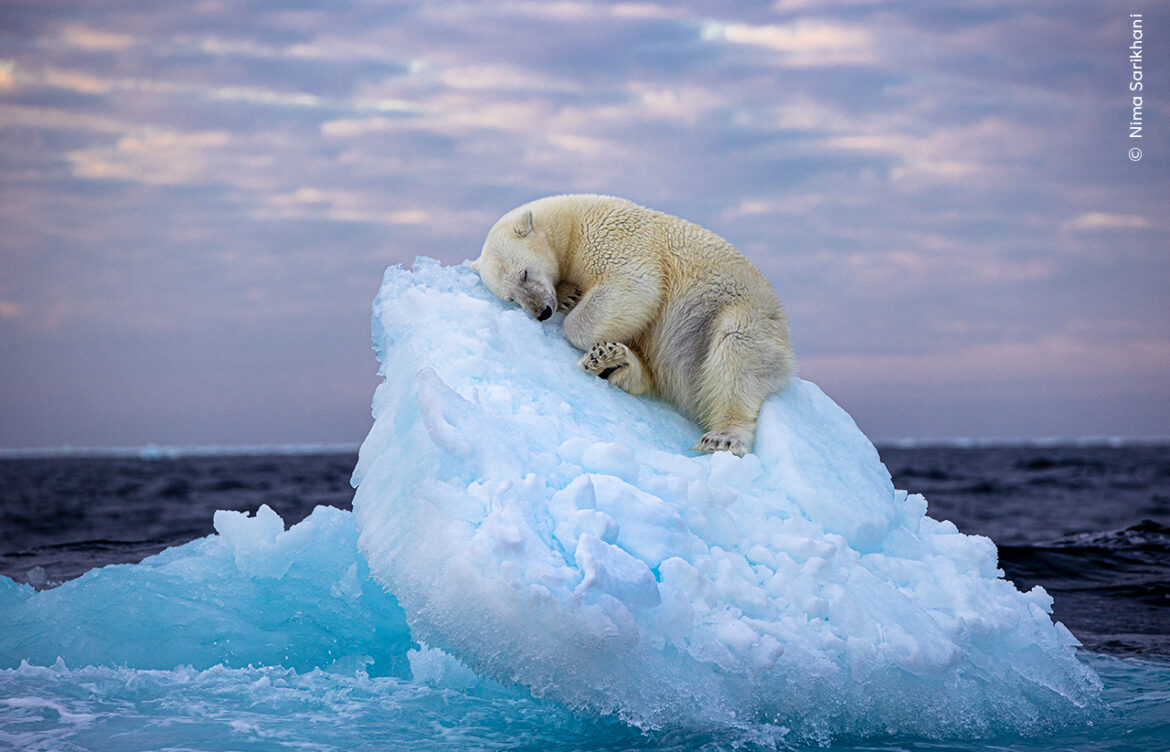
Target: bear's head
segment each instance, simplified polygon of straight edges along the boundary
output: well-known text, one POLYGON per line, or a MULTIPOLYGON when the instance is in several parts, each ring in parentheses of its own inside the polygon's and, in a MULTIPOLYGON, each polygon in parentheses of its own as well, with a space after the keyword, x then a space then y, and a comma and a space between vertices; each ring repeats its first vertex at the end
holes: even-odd
POLYGON ((532 211, 526 210, 505 215, 489 232, 480 256, 472 265, 488 288, 499 298, 518 304, 540 321, 548 319, 557 310, 556 285, 559 280, 559 268, 556 256, 549 244, 548 237, 535 226, 532 211))

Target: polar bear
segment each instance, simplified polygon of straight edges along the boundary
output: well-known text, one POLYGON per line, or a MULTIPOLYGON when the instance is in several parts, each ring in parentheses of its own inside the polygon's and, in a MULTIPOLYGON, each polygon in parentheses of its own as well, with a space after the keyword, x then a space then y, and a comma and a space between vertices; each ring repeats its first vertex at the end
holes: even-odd
POLYGON ((750 450, 759 412, 766 397, 787 387, 796 369, 785 314, 771 285, 753 264, 722 237, 696 224, 615 197, 581 194, 544 197, 508 212, 493 226, 473 267, 494 295, 519 305, 542 322, 558 311, 564 312, 563 331, 570 343, 585 353, 579 367, 634 395, 656 394, 681 408, 707 431, 693 448, 704 452, 729 451, 741 456, 750 450))

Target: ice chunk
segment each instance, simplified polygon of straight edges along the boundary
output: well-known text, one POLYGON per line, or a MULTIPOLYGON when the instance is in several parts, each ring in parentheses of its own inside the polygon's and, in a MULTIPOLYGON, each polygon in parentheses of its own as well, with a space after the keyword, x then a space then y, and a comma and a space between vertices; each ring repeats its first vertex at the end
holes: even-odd
POLYGON ((287 531, 277 514, 264 505, 254 517, 237 512, 218 512, 214 518, 218 534, 166 550, 135 565, 117 565, 91 571, 80 578, 41 593, 0 576, 0 668, 13 668, 24 660, 47 665, 61 657, 70 665, 126 666, 143 669, 169 669, 183 664, 202 669, 212 666, 280 665, 300 670, 346 665, 363 668, 372 675, 409 676, 408 651, 414 646, 397 601, 369 578, 367 565, 357 552, 352 513, 330 507, 318 507, 309 517, 287 531))
POLYGON ((479 682, 479 678, 461 662, 440 650, 431 648, 423 644, 418 649, 410 650, 408 654, 413 681, 431 686, 463 690, 473 687, 479 682))
POLYGON ((821 741, 842 734, 918 733, 934 736, 1036 729, 1065 722, 1096 701, 1100 684, 1075 658, 1073 636, 1051 621, 1044 593, 1023 594, 999 575, 994 544, 926 517, 923 499, 896 491, 875 450, 846 413, 809 382, 799 381, 764 405, 753 455, 695 456, 690 450, 701 430, 660 400, 633 397, 575 369, 576 353, 553 320, 541 324, 487 293, 468 266, 449 268, 421 258, 413 270, 389 269, 374 305, 373 332, 384 380, 374 396, 374 425, 362 446, 354 475, 359 543, 374 576, 398 597, 416 638, 453 656, 482 675, 523 684, 535 694, 622 718, 644 728, 680 725, 710 728, 790 728, 794 739, 821 741))
POLYGON ((627 553, 621 548, 587 533, 582 533, 575 549, 574 559, 582 574, 581 582, 576 587, 576 593, 586 593, 591 590, 612 595, 628 605, 635 607, 649 607, 659 605, 661 599, 654 576, 645 562, 627 553))

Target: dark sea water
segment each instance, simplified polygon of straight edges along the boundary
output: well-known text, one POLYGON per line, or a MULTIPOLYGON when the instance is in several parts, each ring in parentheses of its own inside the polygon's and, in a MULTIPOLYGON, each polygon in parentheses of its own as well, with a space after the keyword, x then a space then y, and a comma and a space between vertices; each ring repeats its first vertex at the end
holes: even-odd
MULTIPOLYGON (((962 532, 988 536, 998 544, 1001 569, 1022 590, 1041 584, 1055 599, 1055 615, 1082 641, 1085 659, 1105 678, 1107 699, 1115 706, 1115 727, 1048 746, 1036 739, 1006 746, 1021 749, 1170 749, 1170 576, 1170 446, 1158 444, 1121 445, 981 446, 891 446, 878 448, 898 487, 926 495, 931 517, 952 520, 962 532)), ((215 510, 255 511, 262 503, 273 508, 289 526, 304 519, 318 504, 349 509, 353 494, 348 482, 357 453, 213 454, 152 453, 97 456, 11 456, 0 458, 0 574, 44 591, 101 566, 132 562, 210 534, 215 510)), ((19 748, 32 738, 40 749, 120 749, 119 742, 78 734, 21 735, 22 723, 4 724, 5 692, 31 681, 34 695, 56 682, 78 685, 78 669, 59 665, 9 675, 9 683, 0 682, 0 748, 19 748)), ((581 728, 560 712, 538 704, 507 723, 552 724, 571 749, 641 748, 648 743, 635 733, 612 725, 581 728)), ((463 725, 467 743, 412 745, 400 748, 513 748, 498 731, 478 736, 463 725)), ((136 672, 128 679, 113 668, 85 680, 113 695, 149 679, 136 672)), ((988 749, 993 748, 911 740, 857 747, 879 749, 988 749)), ((68 727, 72 718, 102 715, 87 704, 85 713, 64 710, 59 698, 45 701, 68 727)), ((702 740, 658 739, 652 748, 702 748, 702 740)), ((259 666, 245 680, 270 686, 275 679, 259 666)), ((345 692, 368 692, 386 702, 379 688, 346 686, 345 692)), ((8 701, 8 710, 28 710, 24 694, 8 701)), ((141 737, 128 735, 125 748, 151 748, 141 737)), ((452 695, 444 703, 479 702, 469 695, 452 695)), ((394 702, 408 702, 403 686, 393 686, 394 702)), ((339 688, 301 687, 305 697, 339 688)), ((209 741, 201 749, 234 748, 209 741)), ((322 748, 345 748, 343 742, 317 744, 322 748)), ((199 681, 219 681, 202 672, 199 681)), ((53 715, 42 707, 36 719, 53 715)), ((547 747, 537 740, 527 748, 547 747)))
POLYGON ((0 459, 0 574, 42 588, 75 578, 98 566, 135 562, 163 550, 212 533, 212 515, 218 510, 254 511, 262 504, 269 504, 289 526, 304 519, 318 504, 350 509, 354 491, 348 481, 358 456, 354 453, 304 454, 186 454, 145 451, 139 454, 119 453, 112 456, 73 456, 0 459))

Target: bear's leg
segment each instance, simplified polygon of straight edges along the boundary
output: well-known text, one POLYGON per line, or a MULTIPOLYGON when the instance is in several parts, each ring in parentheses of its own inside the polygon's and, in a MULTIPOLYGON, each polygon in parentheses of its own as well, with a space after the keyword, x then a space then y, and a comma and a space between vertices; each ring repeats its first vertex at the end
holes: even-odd
POLYGON ((579 360, 578 365, 586 372, 607 380, 632 395, 640 395, 649 392, 653 385, 649 372, 635 352, 625 344, 613 342, 602 342, 596 344, 579 360))
POLYGON ((730 451, 741 457, 750 451, 760 410, 765 400, 772 394, 784 388, 792 378, 795 362, 780 328, 774 321, 759 318, 750 311, 739 311, 733 308, 722 313, 714 331, 707 358, 703 365, 699 393, 702 425, 707 431, 693 448, 703 452, 730 451))

